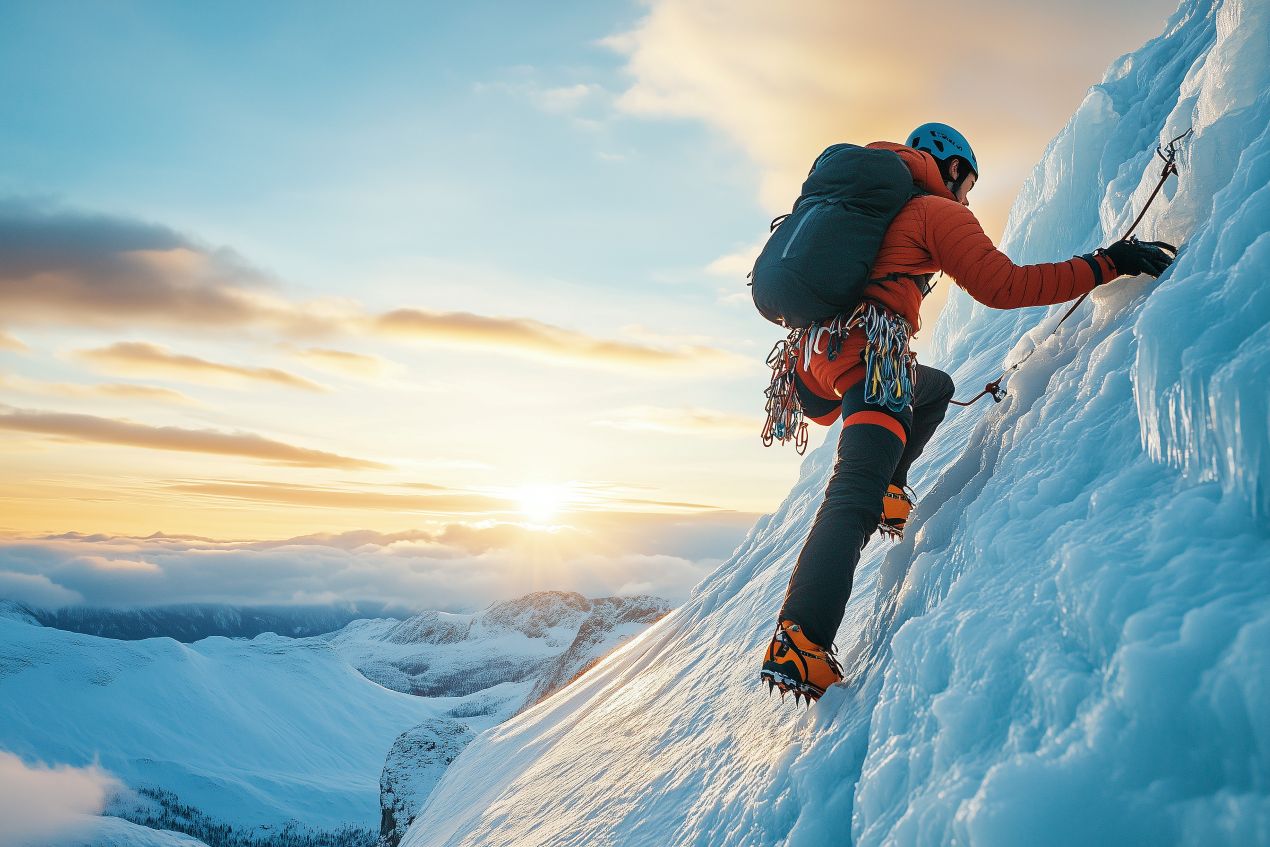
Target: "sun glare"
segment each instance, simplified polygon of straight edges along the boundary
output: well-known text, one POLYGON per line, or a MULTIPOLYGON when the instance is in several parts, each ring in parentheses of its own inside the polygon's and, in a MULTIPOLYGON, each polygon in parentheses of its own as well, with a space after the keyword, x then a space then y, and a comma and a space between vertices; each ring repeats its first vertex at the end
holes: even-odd
POLYGON ((525 517, 533 523, 548 523, 562 511, 569 497, 569 491, 565 486, 537 484, 522 486, 517 492, 516 498, 525 517))

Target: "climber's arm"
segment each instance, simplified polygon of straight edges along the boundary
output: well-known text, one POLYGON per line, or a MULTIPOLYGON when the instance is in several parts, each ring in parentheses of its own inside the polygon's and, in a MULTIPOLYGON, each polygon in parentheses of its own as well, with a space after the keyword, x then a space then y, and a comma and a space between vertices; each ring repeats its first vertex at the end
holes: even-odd
POLYGON ((928 249, 938 265, 976 300, 990 307, 1004 309, 1049 305, 1068 301, 1091 291, 1095 286, 1111 280, 1117 275, 1114 265, 1103 253, 1078 256, 1063 262, 1017 265, 994 246, 974 215, 967 207, 953 202, 939 200, 927 204, 926 227, 928 249))

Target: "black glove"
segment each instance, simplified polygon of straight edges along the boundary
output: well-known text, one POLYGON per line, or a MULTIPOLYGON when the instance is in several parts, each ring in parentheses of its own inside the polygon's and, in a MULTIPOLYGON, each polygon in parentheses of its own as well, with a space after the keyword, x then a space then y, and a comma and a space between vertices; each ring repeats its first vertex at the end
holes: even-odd
POLYGON ((1113 263, 1118 274, 1134 276, 1144 273, 1157 278, 1170 266, 1176 256, 1177 248, 1164 242, 1141 242, 1135 236, 1112 244, 1103 250, 1113 263))

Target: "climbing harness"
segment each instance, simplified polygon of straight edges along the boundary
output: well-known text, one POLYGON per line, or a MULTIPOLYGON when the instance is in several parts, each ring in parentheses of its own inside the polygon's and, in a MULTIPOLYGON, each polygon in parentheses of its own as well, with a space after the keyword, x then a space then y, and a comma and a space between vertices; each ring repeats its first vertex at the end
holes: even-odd
POLYGON ((839 356, 844 341, 851 331, 858 328, 864 332, 865 342, 861 355, 865 370, 864 390, 866 403, 899 412, 911 404, 916 377, 916 358, 909 350, 910 326, 902 317, 872 302, 860 303, 850 315, 838 315, 825 324, 794 330, 775 344, 767 359, 772 375, 765 393, 767 417, 761 436, 764 445, 769 446, 775 441, 785 443, 793 439, 798 455, 804 454, 807 444, 807 427, 796 383, 799 360, 804 371, 809 369, 813 356, 824 354, 830 362, 839 356))
MULTIPOLYGON (((1168 176, 1178 174, 1176 159, 1180 144, 1194 131, 1189 127, 1186 132, 1174 138, 1162 147, 1157 144, 1156 153, 1164 164, 1158 183, 1138 215, 1120 240, 1138 240, 1131 236, 1143 218, 1147 210, 1162 189, 1168 176)), ((968 407, 987 394, 996 402, 1000 402, 1006 397, 1006 390, 1001 387, 1001 382, 1011 373, 1019 369, 1045 341, 1057 334, 1061 326, 1089 296, 1088 292, 1078 299, 1060 319, 1048 336, 1035 346, 1019 361, 1005 370, 997 379, 987 384, 983 391, 966 401, 951 400, 954 405, 968 407)), ((1147 242, 1153 245, 1171 250, 1176 253, 1174 248, 1161 242, 1147 242)))

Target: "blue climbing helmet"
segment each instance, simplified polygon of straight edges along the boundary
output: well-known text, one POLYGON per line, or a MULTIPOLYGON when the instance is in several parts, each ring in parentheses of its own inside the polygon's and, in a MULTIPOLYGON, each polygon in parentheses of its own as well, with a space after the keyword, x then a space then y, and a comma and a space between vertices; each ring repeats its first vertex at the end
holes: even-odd
POLYGON ((945 160, 954 155, 959 156, 966 160, 978 178, 980 173, 975 154, 965 137, 955 129, 945 124, 932 122, 921 125, 911 132, 906 143, 910 147, 928 152, 938 160, 945 160))

